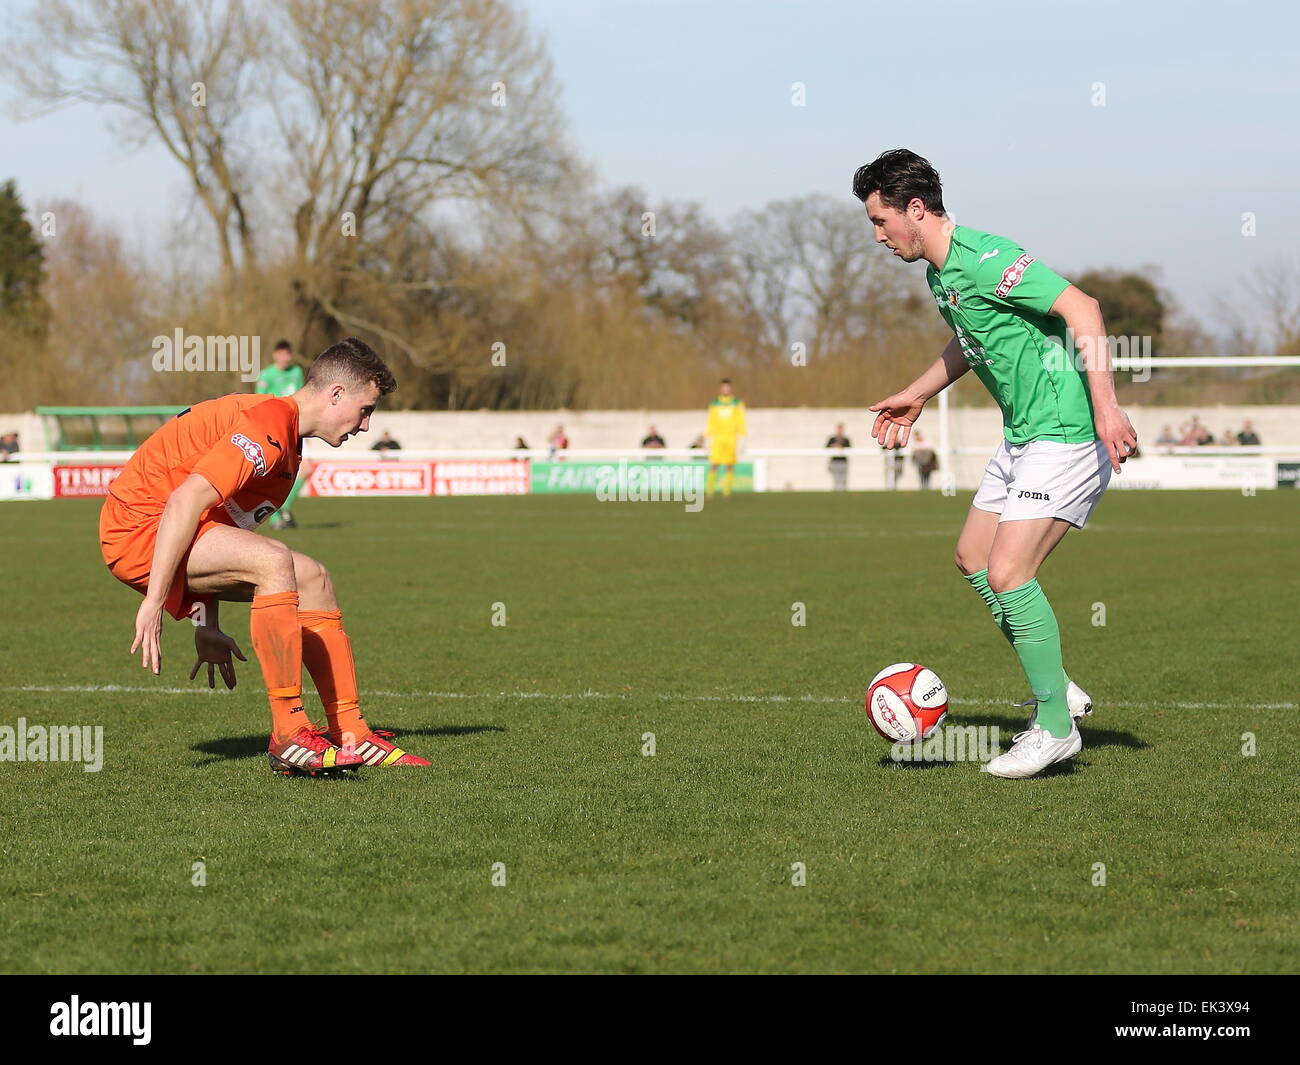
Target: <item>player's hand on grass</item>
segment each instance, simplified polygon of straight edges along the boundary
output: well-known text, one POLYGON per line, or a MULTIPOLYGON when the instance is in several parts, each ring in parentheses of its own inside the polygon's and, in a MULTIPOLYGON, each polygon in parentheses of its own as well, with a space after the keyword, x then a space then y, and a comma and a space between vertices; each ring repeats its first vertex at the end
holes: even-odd
POLYGON ((207 675, 210 688, 215 688, 214 667, 219 669, 228 689, 233 689, 237 683, 231 654, 245 663, 247 660, 231 637, 214 626, 198 626, 195 630, 195 646, 198 657, 190 674, 190 680, 194 679, 202 665, 207 664, 207 675))
POLYGON ((1128 459, 1137 448, 1137 435, 1128 417, 1117 404, 1100 408, 1094 413, 1094 424, 1099 438, 1107 450, 1113 470, 1118 474, 1122 463, 1128 459))
POLYGON ((906 447, 911 428, 923 410, 924 402, 909 393, 900 392, 872 405, 869 409, 878 412, 871 434, 885 450, 906 447))
POLYGON ((161 671, 161 631, 163 604, 154 602, 146 597, 137 613, 134 639, 129 652, 133 654, 139 649, 142 655, 142 667, 150 670, 157 676, 161 671))

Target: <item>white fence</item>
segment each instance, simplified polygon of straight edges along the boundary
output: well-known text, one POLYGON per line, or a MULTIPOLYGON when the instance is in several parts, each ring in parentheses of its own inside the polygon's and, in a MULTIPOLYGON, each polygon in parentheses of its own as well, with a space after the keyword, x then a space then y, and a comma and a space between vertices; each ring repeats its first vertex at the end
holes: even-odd
MULTIPOLYGON (((422 461, 520 458, 547 459, 549 450, 540 446, 560 424, 572 446, 565 454, 572 461, 634 459, 648 454, 635 446, 653 426, 672 447, 650 453, 667 459, 701 459, 701 451, 686 447, 705 431, 706 410, 694 410, 408 412, 379 410, 368 432, 333 450, 318 441, 307 441, 306 457, 366 462, 378 458, 369 448, 385 430, 403 445, 401 457, 422 461), (520 437, 534 446, 524 451, 513 446, 520 437)), ((1143 458, 1127 463, 1113 486, 1228 487, 1254 479, 1260 488, 1276 483, 1279 470, 1288 477, 1300 456, 1300 406, 1231 406, 1203 404, 1193 407, 1133 407, 1126 408, 1138 432, 1143 458), (1217 437, 1250 421, 1265 446, 1261 448, 1163 448, 1153 444, 1167 425, 1176 432, 1195 415, 1217 437)), ((909 455, 883 454, 869 437, 875 415, 862 406, 837 408, 754 408, 746 412, 749 432, 741 458, 760 463, 767 490, 827 491, 832 487, 828 453, 820 447, 840 426, 857 446, 842 453, 848 458, 848 485, 851 490, 916 489, 920 480, 909 455)), ((931 489, 973 490, 1002 435, 1000 411, 992 407, 953 407, 941 412, 938 404, 924 413, 917 427, 939 454, 940 468, 931 480, 931 489)), ((122 453, 48 453, 47 427, 38 415, 0 415, 0 432, 17 431, 26 448, 24 466, 53 462, 90 463, 125 459, 122 453)), ((13 495, 14 465, 0 463, 0 496, 13 495)), ((34 467, 31 477, 47 477, 34 467)))
MULTIPOLYGON (((1121 475, 1112 480, 1113 489, 1225 489, 1254 490, 1296 486, 1300 471, 1300 447, 1145 447, 1140 457, 1125 462, 1121 475)), ((739 459, 753 464, 755 491, 829 491, 833 484, 829 463, 832 457, 848 457, 848 490, 918 490, 921 486, 912 450, 887 452, 873 446, 844 449, 802 448, 750 448, 739 459)), ((397 471, 397 465, 426 468, 430 491, 411 494, 433 494, 434 471, 442 464, 494 463, 523 460, 615 465, 621 461, 707 464, 704 454, 694 449, 570 449, 553 456, 548 449, 406 449, 381 456, 365 452, 347 454, 314 443, 305 456, 318 465, 373 466, 376 472, 397 471)), ((0 500, 102 495, 97 468, 108 470, 127 461, 130 451, 111 452, 30 452, 17 455, 18 461, 0 463, 0 500)), ((930 490, 951 493, 973 490, 992 448, 964 448, 951 450, 929 482, 930 490)))

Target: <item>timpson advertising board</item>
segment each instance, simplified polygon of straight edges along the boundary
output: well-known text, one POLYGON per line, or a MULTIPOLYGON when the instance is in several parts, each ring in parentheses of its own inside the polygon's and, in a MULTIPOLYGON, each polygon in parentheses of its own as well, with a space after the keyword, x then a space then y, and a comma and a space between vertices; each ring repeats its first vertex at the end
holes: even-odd
POLYGON ((124 469, 123 465, 99 464, 101 465, 62 465, 54 467, 54 494, 56 498, 99 497, 107 496, 111 485, 124 469))

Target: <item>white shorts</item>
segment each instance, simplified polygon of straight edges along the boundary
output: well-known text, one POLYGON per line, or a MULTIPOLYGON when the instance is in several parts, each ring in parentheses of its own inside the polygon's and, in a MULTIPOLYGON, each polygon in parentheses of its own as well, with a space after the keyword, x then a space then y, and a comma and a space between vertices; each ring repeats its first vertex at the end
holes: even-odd
POLYGON ((977 509, 999 514, 999 522, 1048 517, 1062 519, 1079 528, 1083 528, 1107 487, 1112 473, 1108 452, 1101 442, 1071 444, 1042 440, 1013 445, 1004 439, 987 467, 972 504, 977 509))

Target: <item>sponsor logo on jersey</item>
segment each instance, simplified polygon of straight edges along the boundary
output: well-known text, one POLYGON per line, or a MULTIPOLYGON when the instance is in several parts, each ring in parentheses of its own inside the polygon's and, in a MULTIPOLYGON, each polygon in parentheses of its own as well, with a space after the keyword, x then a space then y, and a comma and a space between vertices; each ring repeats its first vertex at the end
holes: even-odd
POLYGON ((1023 253, 1002 273, 1000 281, 995 290, 995 294, 999 297, 1006 297, 1013 288, 1021 281, 1028 266, 1035 261, 1035 257, 1023 253))
POLYGON ((958 307, 960 299, 960 294, 958 290, 954 288, 947 288, 945 292, 948 306, 954 308, 958 307))
POLYGON ((993 360, 987 356, 986 349, 959 324, 955 324, 954 328, 964 356, 972 366, 991 365, 993 360))
POLYGON ((231 442, 242 450, 247 460, 254 465, 256 475, 261 476, 265 474, 267 467, 263 451, 260 445, 241 433, 237 433, 231 436, 231 442))
POLYGON ((246 510, 232 499, 226 501, 223 505, 229 516, 239 528, 253 531, 278 509, 276 504, 266 500, 259 502, 250 510, 246 510))
POLYGON ((1026 490, 1020 490, 1018 494, 1018 498, 1026 498, 1039 501, 1050 501, 1050 496, 1048 493, 1026 490))

